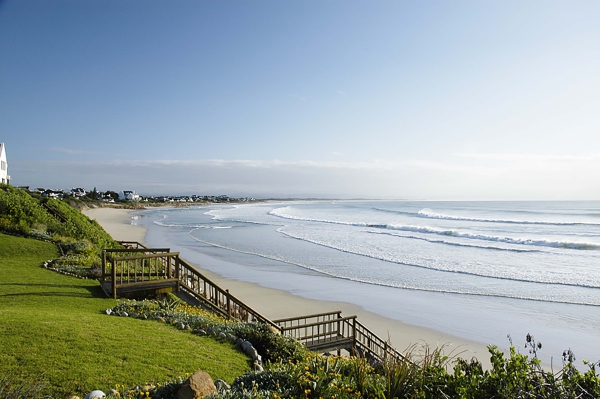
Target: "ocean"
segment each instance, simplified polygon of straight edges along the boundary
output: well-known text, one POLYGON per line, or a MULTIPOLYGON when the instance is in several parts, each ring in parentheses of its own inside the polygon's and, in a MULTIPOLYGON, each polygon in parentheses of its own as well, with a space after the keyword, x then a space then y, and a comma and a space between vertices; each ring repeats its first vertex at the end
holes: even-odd
POLYGON ((192 263, 203 253, 202 267, 226 277, 260 284, 310 298, 352 303, 387 317, 486 344, 508 348, 510 335, 515 345, 521 346, 528 332, 544 345, 538 356, 545 362, 560 366, 563 349, 572 349, 578 360, 600 361, 600 202, 444 202, 422 201, 295 201, 153 209, 142 211, 134 222, 148 228, 147 243, 153 246, 170 247, 192 263), (209 255, 216 262, 204 262, 209 255))

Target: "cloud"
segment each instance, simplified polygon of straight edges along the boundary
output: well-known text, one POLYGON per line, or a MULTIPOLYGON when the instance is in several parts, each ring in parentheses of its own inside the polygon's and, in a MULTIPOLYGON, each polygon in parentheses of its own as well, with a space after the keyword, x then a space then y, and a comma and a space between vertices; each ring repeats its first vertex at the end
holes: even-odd
POLYGON ((347 93, 341 90, 338 90, 337 93, 344 96, 347 96, 347 93))
POLYGON ((464 157, 463 161, 473 158, 501 158, 501 164, 482 165, 477 161, 460 163, 443 161, 415 160, 344 162, 321 161, 243 160, 206 159, 200 160, 127 160, 72 162, 64 161, 16 161, 11 164, 11 173, 14 184, 49 188, 96 187, 100 190, 119 190, 133 189, 143 194, 199 194, 206 195, 221 194, 273 198, 361 198, 497 200, 518 199, 600 199, 600 183, 596 177, 600 159, 589 156, 590 161, 571 162, 553 161, 554 157, 545 157, 545 163, 512 162, 513 157, 496 155, 492 157, 464 157))
POLYGON ((600 154, 594 154, 578 156, 547 154, 535 154, 513 153, 456 153, 452 155, 462 158, 467 158, 483 160, 491 160, 511 162, 520 161, 556 162, 587 162, 600 161, 600 154))
POLYGON ((53 147, 49 148, 50 151, 70 154, 102 154, 104 153, 91 151, 84 150, 74 149, 58 147, 53 147))

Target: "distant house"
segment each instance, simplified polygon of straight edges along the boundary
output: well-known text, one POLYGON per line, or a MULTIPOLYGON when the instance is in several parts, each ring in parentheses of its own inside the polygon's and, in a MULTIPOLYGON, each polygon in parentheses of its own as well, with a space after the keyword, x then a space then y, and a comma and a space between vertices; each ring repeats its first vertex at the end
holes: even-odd
POLYGON ((71 196, 78 198, 84 197, 86 194, 86 192, 84 188, 72 188, 71 191, 71 196))
POLYGON ((45 197, 53 198, 58 199, 62 199, 64 196, 64 191, 59 189, 60 190, 55 190, 47 189, 41 194, 45 197))
POLYGON ((10 177, 8 174, 8 165, 6 155, 5 145, 4 143, 0 143, 0 183, 5 184, 10 184, 10 177))
POLYGON ((138 201, 140 200, 140 196, 134 191, 123 191, 122 193, 122 197, 124 200, 133 201, 138 201))

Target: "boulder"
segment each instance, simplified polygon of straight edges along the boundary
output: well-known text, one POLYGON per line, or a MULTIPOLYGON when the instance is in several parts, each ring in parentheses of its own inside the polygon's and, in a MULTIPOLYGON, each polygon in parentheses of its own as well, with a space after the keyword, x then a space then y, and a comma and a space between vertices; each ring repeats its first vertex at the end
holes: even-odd
POLYGON ((203 371, 197 371, 184 383, 177 393, 177 399, 201 399, 218 393, 216 386, 209 374, 203 371))
POLYGON ((257 351, 253 346, 250 350, 246 351, 246 354, 251 357, 252 360, 257 361, 259 360, 259 355, 257 351))
POLYGON ((223 339, 226 339, 226 334, 224 332, 220 332, 218 336, 223 339))
POLYGON ((247 355, 249 350, 253 349, 253 348, 252 344, 248 341, 245 341, 241 343, 241 347, 242 351, 244 351, 247 355))

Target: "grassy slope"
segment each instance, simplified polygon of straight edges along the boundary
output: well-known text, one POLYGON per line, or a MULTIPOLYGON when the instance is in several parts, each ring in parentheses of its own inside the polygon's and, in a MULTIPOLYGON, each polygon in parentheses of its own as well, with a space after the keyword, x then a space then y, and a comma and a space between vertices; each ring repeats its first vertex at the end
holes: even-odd
POLYGON ((103 315, 104 310, 115 305, 116 301, 104 298, 97 281, 75 279, 40 268, 42 261, 58 257, 56 247, 49 243, 0 234, 0 375, 12 372, 28 376, 44 374, 51 393, 58 397, 64 397, 71 393, 83 394, 93 389, 111 389, 116 383, 131 386, 148 382, 160 382, 201 369, 205 370, 215 379, 223 379, 230 382, 236 377, 249 369, 248 359, 228 344, 218 342, 211 338, 196 336, 157 322, 103 315))

